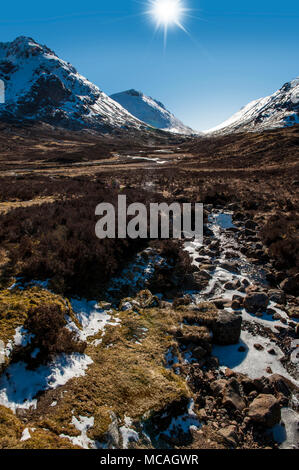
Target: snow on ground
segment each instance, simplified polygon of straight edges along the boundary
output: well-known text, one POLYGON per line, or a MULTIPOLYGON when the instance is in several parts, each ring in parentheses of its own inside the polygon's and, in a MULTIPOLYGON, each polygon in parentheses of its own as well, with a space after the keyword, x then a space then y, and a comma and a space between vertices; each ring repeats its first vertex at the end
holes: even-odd
POLYGON ((120 427, 120 432, 122 437, 123 449, 127 449, 128 447, 129 442, 135 441, 136 443, 139 439, 139 434, 130 426, 132 426, 132 422, 131 418, 125 416, 124 421, 124 425, 120 427))
MULTIPOLYGON (((230 290, 224 287, 225 282, 246 279, 251 284, 257 283, 257 277, 260 283, 264 283, 263 272, 261 271, 256 274, 257 269, 249 263, 246 257, 241 253, 237 242, 233 237, 232 233, 226 230, 235 227, 232 218, 232 213, 215 212, 209 216, 209 227, 212 231, 216 240, 220 240, 220 256, 218 257, 216 267, 206 289, 201 292, 194 295, 194 299, 195 303, 199 303, 205 300, 212 301, 217 298, 223 298, 231 300, 235 294, 243 297, 247 294, 242 293, 237 290, 230 290), (226 252, 233 249, 235 252, 241 267, 240 272, 238 273, 231 272, 220 266, 222 262, 228 261, 225 256, 226 252), (255 277, 251 274, 255 272, 255 277)), ((266 372, 267 367, 271 367, 272 372, 285 376, 295 383, 299 383, 292 377, 288 373, 280 361, 283 356, 282 352, 278 346, 259 334, 255 336, 246 331, 242 331, 239 344, 230 346, 214 346, 213 350, 213 354, 219 358, 222 366, 225 366, 254 378, 270 375, 266 372), (266 348, 262 351, 258 351, 253 347, 256 343, 260 344, 266 348), (270 348, 276 350, 276 355, 271 355, 267 352, 270 348), (244 352, 237 351, 241 345, 245 348, 244 352)), ((254 324, 259 324, 274 331, 277 326, 286 326, 280 319, 273 320, 273 315, 266 312, 258 316, 249 313, 243 308, 238 311, 244 320, 254 324)), ((202 247, 191 242, 186 248, 193 260, 200 255, 197 250, 202 247)), ((274 302, 270 301, 268 307, 272 309, 284 319, 288 321, 290 320, 286 312, 277 306, 274 302)), ((192 361, 192 357, 187 351, 184 358, 187 362, 192 361)), ((236 313, 233 309, 227 308, 228 311, 236 313)), ((205 261, 193 262, 199 264, 205 261)))
POLYGON ((22 441, 22 442, 30 439, 31 437, 30 430, 27 428, 25 428, 22 434, 20 441, 22 441))
POLYGON ((82 326, 82 329, 80 329, 75 325, 73 321, 69 320, 68 327, 72 330, 76 331, 80 340, 85 341, 88 337, 96 335, 99 331, 103 331, 111 319, 112 310, 105 310, 98 305, 96 301, 88 301, 84 299, 71 299, 71 305, 76 317, 82 326))
POLYGON ((79 377, 84 375, 87 368, 93 362, 91 358, 84 354, 74 353, 69 355, 63 354, 58 356, 48 365, 39 367, 35 370, 27 370, 25 362, 20 362, 12 364, 7 368, 0 378, 0 404, 15 411, 19 408, 29 409, 31 407, 36 407, 37 403, 36 397, 37 393, 49 389, 53 389, 65 384, 71 379, 75 377, 79 377))
POLYGON ((213 355, 219 358, 220 365, 227 367, 238 372, 246 374, 252 379, 273 374, 279 374, 287 378, 299 386, 299 381, 296 381, 286 370, 281 363, 280 360, 283 356, 283 354, 279 347, 273 342, 259 335, 255 336, 246 331, 242 331, 239 343, 234 345, 222 346, 214 345, 213 350, 213 355), (262 345, 264 349, 259 351, 253 346, 256 344, 262 345), (274 349, 275 355, 269 354, 268 350, 274 349), (272 371, 270 374, 265 370, 270 367, 272 371), (244 347, 245 351, 240 352, 239 347, 244 347))
POLYGON ((192 398, 189 403, 187 411, 183 414, 176 417, 173 417, 171 422, 167 430, 162 432, 161 434, 165 435, 171 438, 183 434, 189 434, 190 431, 194 429, 200 429, 201 425, 200 421, 198 417, 194 411, 194 402, 192 398))
POLYGON ((289 408, 282 408, 281 412, 282 420, 280 424, 278 424, 272 428, 273 436, 276 442, 280 444, 280 449, 299 449, 299 437, 298 418, 298 414, 293 410, 289 408))
POLYGON ((158 158, 151 157, 153 158, 148 157, 136 156, 131 156, 127 155, 127 158, 130 158, 134 160, 142 161, 146 161, 155 162, 157 164, 164 164, 168 162, 164 160, 161 160, 158 158))
POLYGON ((79 418, 73 417, 71 422, 75 427, 81 434, 74 437, 63 434, 60 435, 60 437, 69 439, 73 444, 81 447, 84 449, 95 449, 98 447, 96 441, 90 439, 87 435, 88 430, 94 426, 94 418, 92 417, 88 418, 88 417, 79 416, 79 418))
POLYGON ((17 329, 16 327, 15 335, 13 341, 14 341, 14 345, 19 346, 25 347, 30 343, 34 336, 34 335, 28 333, 28 331, 22 327, 18 327, 17 329))
POLYGON ((157 267, 166 265, 165 260, 152 249, 148 247, 147 249, 138 254, 132 262, 121 272, 120 276, 111 279, 107 293, 108 297, 112 298, 116 295, 121 293, 123 288, 129 289, 128 295, 133 295, 146 287, 146 284, 153 276, 157 267))

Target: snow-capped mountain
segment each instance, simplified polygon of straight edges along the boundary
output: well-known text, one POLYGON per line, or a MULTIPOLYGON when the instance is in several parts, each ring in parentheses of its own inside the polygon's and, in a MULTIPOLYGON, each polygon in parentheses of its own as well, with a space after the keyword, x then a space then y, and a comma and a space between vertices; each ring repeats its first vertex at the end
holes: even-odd
POLYGON ((152 98, 145 95, 141 92, 140 92, 133 89, 112 95, 110 97, 130 112, 135 117, 153 127, 170 132, 189 135, 196 133, 192 129, 186 126, 169 111, 165 107, 162 103, 152 98))
POLYGON ((225 133, 249 131, 260 131, 277 128, 287 127, 299 123, 299 78, 298 78, 283 85, 283 87, 270 96, 253 101, 244 107, 230 118, 218 126, 207 131, 204 133, 225 133))
POLYGON ((12 42, 0 43, 0 79, 4 80, 5 90, 5 103, 0 105, 0 118, 27 119, 41 121, 74 129, 88 128, 106 131, 117 128, 144 128, 145 124, 140 122, 121 106, 110 98, 97 87, 77 72, 73 66, 61 59, 51 50, 47 47, 39 44, 29 37, 19 37, 12 42))

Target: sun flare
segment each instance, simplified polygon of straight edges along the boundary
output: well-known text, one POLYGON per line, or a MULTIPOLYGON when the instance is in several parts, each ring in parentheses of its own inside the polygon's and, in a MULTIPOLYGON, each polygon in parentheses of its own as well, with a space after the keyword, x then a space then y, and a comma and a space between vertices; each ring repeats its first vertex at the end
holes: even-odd
POLYGON ((150 8, 147 12, 152 18, 155 22, 157 28, 163 28, 165 41, 166 43, 167 34, 169 26, 177 26, 186 32, 186 31, 182 23, 184 15, 188 10, 184 5, 183 0, 150 0, 150 8))

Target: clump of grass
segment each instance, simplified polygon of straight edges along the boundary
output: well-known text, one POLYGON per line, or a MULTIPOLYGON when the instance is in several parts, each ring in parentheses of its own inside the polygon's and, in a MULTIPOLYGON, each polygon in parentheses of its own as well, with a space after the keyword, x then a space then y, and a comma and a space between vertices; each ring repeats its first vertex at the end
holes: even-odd
POLYGON ((72 315, 71 307, 67 300, 46 290, 41 289, 38 287, 31 287, 33 288, 21 290, 17 288, 10 290, 4 290, 0 291, 0 338, 5 344, 14 337, 16 328, 23 326, 27 320, 29 312, 37 308, 41 305, 47 304, 50 307, 55 306, 61 310, 65 316, 67 314, 72 315))

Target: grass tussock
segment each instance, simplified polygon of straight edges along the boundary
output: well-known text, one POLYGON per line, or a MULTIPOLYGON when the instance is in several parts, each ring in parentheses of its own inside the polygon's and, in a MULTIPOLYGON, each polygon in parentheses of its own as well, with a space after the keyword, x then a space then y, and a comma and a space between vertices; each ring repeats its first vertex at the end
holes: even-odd
POLYGON ((17 288, 10 290, 6 290, 0 291, 0 338, 5 344, 14 337, 16 328, 24 326, 30 313, 41 306, 46 304, 50 308, 59 309, 63 315, 70 314, 71 310, 69 302, 65 299, 46 290, 43 290, 37 287, 31 287, 33 288, 21 290, 17 288))

